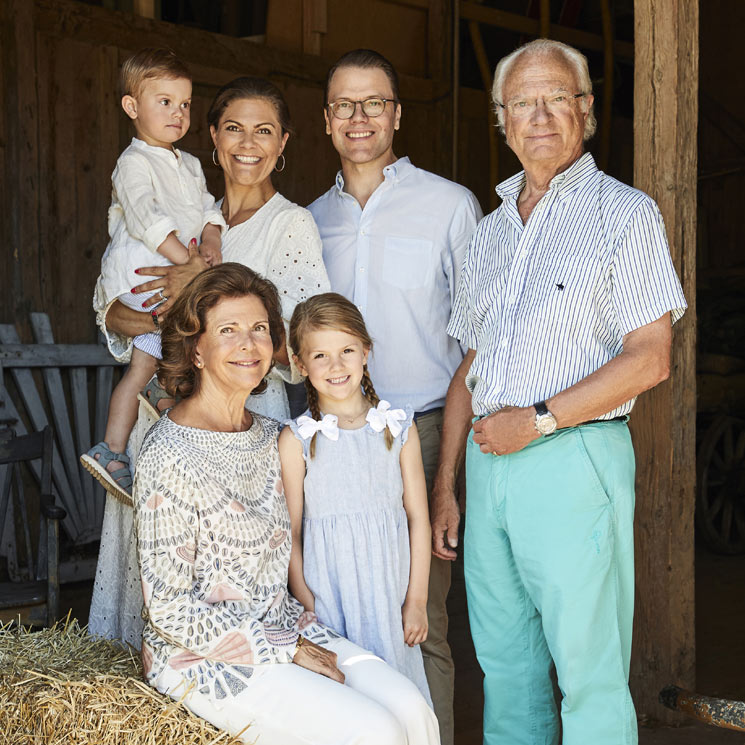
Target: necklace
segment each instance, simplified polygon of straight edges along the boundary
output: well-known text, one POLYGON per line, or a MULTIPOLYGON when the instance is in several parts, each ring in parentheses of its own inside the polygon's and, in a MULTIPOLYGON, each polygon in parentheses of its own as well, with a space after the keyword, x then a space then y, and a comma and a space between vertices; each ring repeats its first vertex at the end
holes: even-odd
POLYGON ((350 418, 345 416, 340 417, 343 422, 347 424, 354 424, 360 417, 368 412, 370 408, 369 404, 366 404, 365 408, 355 416, 350 418))

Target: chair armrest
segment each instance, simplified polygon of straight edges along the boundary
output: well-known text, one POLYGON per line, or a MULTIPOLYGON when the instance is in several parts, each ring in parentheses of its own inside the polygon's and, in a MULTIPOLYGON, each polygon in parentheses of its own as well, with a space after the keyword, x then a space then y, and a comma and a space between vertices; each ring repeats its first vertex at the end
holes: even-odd
POLYGON ((41 512, 47 519, 56 520, 62 520, 66 518, 67 514, 65 509, 55 504, 53 495, 46 494, 41 496, 40 507, 41 512))

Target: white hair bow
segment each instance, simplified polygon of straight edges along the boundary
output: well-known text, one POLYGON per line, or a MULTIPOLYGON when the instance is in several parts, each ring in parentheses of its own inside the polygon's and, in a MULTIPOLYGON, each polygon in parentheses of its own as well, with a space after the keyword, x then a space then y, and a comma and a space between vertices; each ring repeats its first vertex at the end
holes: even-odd
POLYGON ((395 438, 401 433, 403 428, 401 422, 406 420, 406 412, 402 409, 391 409, 389 401, 381 400, 376 408, 371 408, 368 412, 366 418, 373 430, 380 433, 387 426, 395 438))
POLYGON ((319 431, 332 441, 337 441, 339 436, 338 421, 337 415, 325 414, 320 421, 304 415, 298 418, 297 422, 298 426, 298 432, 303 439, 310 439, 315 433, 319 431))

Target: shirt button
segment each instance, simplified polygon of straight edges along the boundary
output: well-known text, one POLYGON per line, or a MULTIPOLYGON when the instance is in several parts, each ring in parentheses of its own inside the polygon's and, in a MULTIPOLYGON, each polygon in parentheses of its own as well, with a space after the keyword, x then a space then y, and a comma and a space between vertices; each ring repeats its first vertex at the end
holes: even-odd
POLYGON ((364 272, 364 267, 360 267, 359 271, 362 272, 364 272))
POLYGON ((507 337, 503 337, 501 341, 501 346, 504 348, 506 348, 508 344, 508 339, 507 337))
POLYGON ((365 230, 363 229, 360 230, 361 235, 365 235, 365 230))

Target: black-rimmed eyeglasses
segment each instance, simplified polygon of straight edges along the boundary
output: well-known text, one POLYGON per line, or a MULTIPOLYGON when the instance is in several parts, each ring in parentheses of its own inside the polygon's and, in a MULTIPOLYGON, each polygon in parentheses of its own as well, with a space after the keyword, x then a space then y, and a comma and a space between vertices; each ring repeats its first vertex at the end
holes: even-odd
POLYGON ((396 99, 391 99, 372 97, 364 100, 353 100, 341 99, 327 104, 327 107, 335 118, 343 120, 349 119, 353 116, 358 104, 360 105, 365 116, 372 118, 380 116, 385 110, 387 102, 398 103, 396 99))

